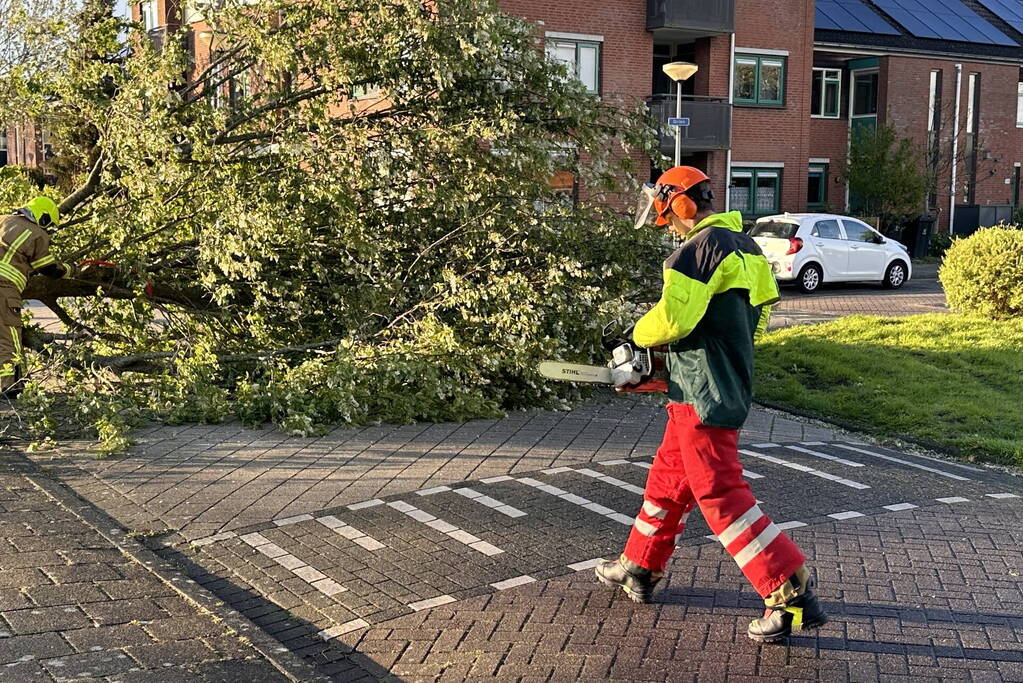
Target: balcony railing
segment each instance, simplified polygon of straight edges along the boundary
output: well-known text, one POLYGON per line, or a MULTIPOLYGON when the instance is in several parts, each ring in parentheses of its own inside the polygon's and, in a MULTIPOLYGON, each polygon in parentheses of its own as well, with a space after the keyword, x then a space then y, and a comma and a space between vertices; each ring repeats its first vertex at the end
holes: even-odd
POLYGON ((665 37, 682 38, 692 38, 731 33, 735 31, 735 0, 647 0, 647 30, 662 33, 665 37))
MULTIPOLYGON (((682 116, 690 119, 690 126, 680 129, 683 136, 683 152, 725 150, 731 147, 731 132, 732 108, 726 98, 691 96, 683 95, 682 116)), ((668 126, 668 119, 676 114, 676 96, 666 95, 653 95, 646 100, 652 116, 661 123, 660 132, 661 150, 669 156, 673 156, 675 143, 675 129, 668 126)))

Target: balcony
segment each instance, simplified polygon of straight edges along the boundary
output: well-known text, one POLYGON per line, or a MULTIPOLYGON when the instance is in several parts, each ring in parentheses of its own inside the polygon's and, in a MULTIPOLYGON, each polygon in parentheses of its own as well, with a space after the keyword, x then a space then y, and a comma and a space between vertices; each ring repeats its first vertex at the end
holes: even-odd
POLYGON ((735 0, 647 0, 647 29, 655 33, 656 39, 683 41, 687 41, 703 37, 733 33, 735 29, 735 0))
MULTIPOLYGON (((730 149, 732 109, 726 98, 692 96, 683 95, 682 116, 690 118, 690 127, 682 129, 684 152, 700 152, 730 149)), ((674 95, 654 95, 647 100, 647 104, 653 118, 661 123, 659 133, 662 152, 671 157, 674 153, 675 137, 674 132, 667 124, 668 119, 675 116, 676 108, 676 99, 674 95)))

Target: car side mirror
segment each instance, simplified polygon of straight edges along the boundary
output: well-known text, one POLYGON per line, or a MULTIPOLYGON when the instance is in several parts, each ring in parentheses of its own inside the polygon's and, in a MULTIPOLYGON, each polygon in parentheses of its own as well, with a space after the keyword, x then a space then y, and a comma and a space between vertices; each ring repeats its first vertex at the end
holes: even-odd
POLYGON ((879 234, 875 234, 875 237, 874 242, 877 244, 885 244, 886 240, 883 236, 879 234))

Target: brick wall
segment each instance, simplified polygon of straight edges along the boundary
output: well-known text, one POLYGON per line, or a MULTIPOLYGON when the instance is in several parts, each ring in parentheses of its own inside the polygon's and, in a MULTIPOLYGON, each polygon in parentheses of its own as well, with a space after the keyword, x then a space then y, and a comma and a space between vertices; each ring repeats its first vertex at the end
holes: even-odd
MULTIPOLYGON (((1004 181, 1012 177, 1014 162, 1023 162, 1023 129, 1016 127, 1016 89, 1019 73, 1018 66, 977 63, 962 61, 962 75, 960 118, 960 156, 957 204, 965 203, 964 188, 966 165, 963 157, 965 148, 970 74, 980 73, 980 121, 978 141, 981 152, 978 157, 975 202, 981 205, 1011 204, 1013 188, 1004 181)), ((946 156, 951 154, 956 74, 954 61, 904 57, 889 57, 882 60, 887 72, 887 99, 881 101, 885 119, 895 125, 901 133, 926 147, 927 133, 927 111, 931 70, 942 71, 942 146, 946 156)), ((944 229, 948 227, 950 168, 946 165, 939 179, 938 193, 939 225, 944 229)))
MULTIPOLYGON (((836 212, 843 213, 846 209, 846 187, 843 176, 848 153, 848 119, 811 119, 810 130, 809 158, 829 159, 828 166, 828 179, 827 202, 836 212)), ((843 88, 843 98, 847 94, 843 88)))
POLYGON ((733 116, 733 167, 746 162, 783 162, 781 211, 803 211, 806 205, 808 160, 810 156, 810 126, 809 99, 813 58, 814 0, 738 0, 736 12, 736 48, 788 50, 784 107, 776 109, 736 106, 733 116))

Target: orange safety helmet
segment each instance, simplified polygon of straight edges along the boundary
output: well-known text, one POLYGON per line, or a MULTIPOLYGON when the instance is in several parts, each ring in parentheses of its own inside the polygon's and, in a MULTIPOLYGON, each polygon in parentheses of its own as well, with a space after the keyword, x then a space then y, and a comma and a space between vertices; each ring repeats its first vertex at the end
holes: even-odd
MULTIPOLYGON (((695 218, 698 209, 696 203, 686 192, 699 184, 711 180, 706 174, 697 168, 688 166, 679 166, 670 169, 662 174, 657 180, 653 204, 657 214, 656 225, 664 226, 669 223, 667 215, 670 211, 683 220, 695 218)), ((707 199, 713 198, 713 193, 707 191, 707 199)))

